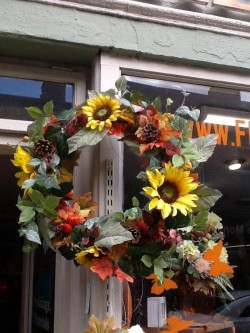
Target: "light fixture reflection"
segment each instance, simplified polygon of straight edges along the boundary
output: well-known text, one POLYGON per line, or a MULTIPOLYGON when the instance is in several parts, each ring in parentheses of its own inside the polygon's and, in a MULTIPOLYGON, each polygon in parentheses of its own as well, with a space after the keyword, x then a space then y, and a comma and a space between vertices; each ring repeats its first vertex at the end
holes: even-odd
POLYGON ((242 165, 239 160, 235 160, 231 161, 228 167, 230 170, 235 170, 240 169, 242 165))

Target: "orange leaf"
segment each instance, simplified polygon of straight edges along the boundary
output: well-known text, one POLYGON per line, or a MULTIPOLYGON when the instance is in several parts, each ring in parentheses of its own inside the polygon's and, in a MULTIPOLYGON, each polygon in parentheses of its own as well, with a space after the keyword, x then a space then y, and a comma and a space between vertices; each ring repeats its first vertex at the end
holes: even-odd
POLYGON ((147 277, 147 279, 151 279, 153 280, 153 284, 151 288, 151 292, 157 295, 158 295, 162 294, 165 290, 176 289, 178 288, 177 284, 172 280, 168 278, 165 278, 162 285, 159 285, 158 282, 159 281, 156 275, 154 273, 147 277))
POLYGON ((168 318, 167 323, 169 328, 170 329, 161 331, 161 333, 177 333, 186 329, 190 327, 193 323, 192 321, 188 321, 180 319, 177 317, 173 316, 168 318))
POLYGON ((113 269, 112 264, 109 259, 109 258, 105 256, 101 259, 93 259, 92 262, 90 269, 95 273, 98 274, 101 279, 104 280, 109 276, 112 276, 113 272, 113 269))
POLYGON ((232 267, 228 264, 219 260, 221 253, 223 245, 222 240, 220 240, 214 247, 205 251, 203 257, 205 260, 210 261, 212 262, 212 266, 210 270, 210 274, 215 277, 216 277, 224 273, 226 274, 233 273, 234 271, 232 267))
POLYGON ((129 282, 133 282, 133 278, 129 275, 125 273, 118 267, 117 267, 114 272, 117 277, 117 279, 121 282, 123 282, 123 280, 127 280, 129 282))

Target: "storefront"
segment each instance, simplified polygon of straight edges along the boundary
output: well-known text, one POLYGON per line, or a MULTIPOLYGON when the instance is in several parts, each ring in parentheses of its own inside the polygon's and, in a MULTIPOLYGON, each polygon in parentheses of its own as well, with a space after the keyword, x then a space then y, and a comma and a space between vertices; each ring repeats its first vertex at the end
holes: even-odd
MULTIPOLYGON (((208 121, 193 124, 193 137, 213 133, 218 134, 218 144, 212 159, 198 170, 203 182, 218 189, 224 194, 213 210, 222 218, 230 262, 237 266, 233 282, 236 290, 250 291, 248 266, 249 202, 248 169, 250 92, 249 23, 152 4, 132 1, 106 1, 99 6, 88 1, 24 1, 8 0, 1 4, 0 37, 1 62, 0 67, 0 89, 1 107, 0 140, 2 167, 2 212, 0 274, 0 295, 2 314, 1 320, 6 333, 27 332, 81 332, 87 325, 88 316, 92 313, 101 318, 107 315, 115 315, 119 327, 124 319, 123 310, 122 286, 113 277, 104 283, 95 275, 67 261, 58 254, 53 255, 40 263, 38 254, 21 254, 22 240, 18 237, 16 224, 18 212, 15 208, 18 190, 14 176, 15 170, 10 161, 14 150, 10 146, 18 143, 26 132, 30 119, 26 117, 24 107, 32 105, 40 107, 48 100, 53 100, 57 111, 79 104, 85 99, 88 89, 102 91, 112 88, 119 77, 124 74, 131 89, 140 90, 152 98, 160 96, 163 100, 170 97, 178 106, 181 88, 191 93, 188 102, 201 110, 201 116, 208 121), (228 163, 232 160, 241 160, 242 168, 235 171, 228 171, 228 163), (213 118, 209 121, 207 116, 217 116, 221 119, 213 118), (231 123, 224 122, 229 116, 231 123)), ((95 147, 85 148, 74 176, 76 194, 91 191, 99 206, 100 215, 126 207, 139 189, 131 185, 140 167, 122 143, 108 138, 95 147), (107 184, 107 175, 113 180, 107 184)), ((242 310, 247 315, 247 307, 242 310)))

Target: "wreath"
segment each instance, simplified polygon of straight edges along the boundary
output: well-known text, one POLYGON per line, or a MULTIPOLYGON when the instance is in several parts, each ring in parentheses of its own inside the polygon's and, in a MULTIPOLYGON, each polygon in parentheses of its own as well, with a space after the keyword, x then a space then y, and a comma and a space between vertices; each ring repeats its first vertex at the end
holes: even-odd
POLYGON ((59 252, 67 259, 88 268, 102 279, 115 275, 120 281, 127 280, 132 282, 135 274, 152 280, 152 292, 159 295, 166 290, 178 287, 178 281, 184 273, 185 279, 194 290, 207 294, 213 289, 219 292, 232 288, 230 280, 234 271, 228 262, 228 255, 223 243, 221 218, 209 210, 221 196, 220 192, 200 183, 195 168, 211 156, 216 144, 217 137, 213 134, 194 139, 190 138, 190 120, 199 120, 199 110, 185 105, 186 98, 189 94, 183 90, 183 104, 173 112, 171 108, 172 101, 169 97, 163 107, 159 97, 151 101, 140 92, 130 91, 123 76, 116 81, 115 88, 102 93, 89 92, 89 97, 83 104, 55 115, 52 101, 46 103, 42 110, 36 107, 25 108, 34 121, 27 128, 28 135, 23 138, 27 145, 17 145, 12 163, 21 170, 15 174, 22 192, 16 205, 20 209, 19 226, 19 234, 27 239, 22 251, 28 252, 42 244, 59 252), (146 182, 141 192, 148 200, 142 208, 137 198, 133 198, 130 209, 103 216, 94 216, 98 205, 92 198, 91 192, 74 198, 73 185, 73 171, 81 152, 80 148, 99 143, 105 136, 113 136, 128 145, 132 152, 147 159, 147 167, 136 177, 146 182))

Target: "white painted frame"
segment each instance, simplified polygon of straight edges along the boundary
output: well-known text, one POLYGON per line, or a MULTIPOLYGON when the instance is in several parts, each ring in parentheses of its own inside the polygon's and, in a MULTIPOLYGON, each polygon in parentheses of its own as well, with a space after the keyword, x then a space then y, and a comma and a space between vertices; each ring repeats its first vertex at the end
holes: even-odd
MULTIPOLYGON (((166 63, 114 55, 104 52, 95 59, 93 66, 94 75, 92 77, 92 88, 101 91, 105 91, 115 86, 115 81, 122 75, 126 75, 157 79, 168 80, 176 82, 181 82, 228 88, 241 89, 241 90, 250 91, 250 75, 242 73, 234 73, 227 71, 216 70, 172 64, 166 63)), ((115 191, 114 202, 114 206, 116 210, 121 210, 123 201, 123 144, 114 139, 107 138, 101 142, 100 147, 101 151, 100 156, 100 165, 104 164, 105 160, 109 158, 113 159, 115 173, 114 174, 114 187, 115 191)), ((122 285, 118 282, 114 280, 109 282, 111 293, 109 297, 110 307, 110 315, 114 315, 117 320, 118 326, 121 322, 122 302, 122 285)), ((105 181, 104 177, 105 173, 100 173, 99 203, 101 212, 105 214, 105 194, 101 185, 105 181)))

